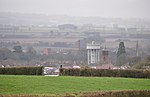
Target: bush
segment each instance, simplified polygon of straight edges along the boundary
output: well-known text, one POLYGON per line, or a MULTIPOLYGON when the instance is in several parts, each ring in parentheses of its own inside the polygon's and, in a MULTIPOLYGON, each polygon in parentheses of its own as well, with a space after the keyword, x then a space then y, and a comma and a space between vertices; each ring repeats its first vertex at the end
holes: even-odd
POLYGON ((150 71, 146 70, 148 71, 138 70, 123 70, 117 69, 119 70, 104 69, 98 69, 86 68, 82 69, 84 68, 80 69, 67 69, 61 68, 60 71, 60 75, 65 76, 86 76, 101 77, 121 77, 136 78, 150 78, 150 71))
POLYGON ((0 68, 0 74, 4 74, 13 75, 42 75, 43 71, 43 67, 9 67, 5 68, 0 68))

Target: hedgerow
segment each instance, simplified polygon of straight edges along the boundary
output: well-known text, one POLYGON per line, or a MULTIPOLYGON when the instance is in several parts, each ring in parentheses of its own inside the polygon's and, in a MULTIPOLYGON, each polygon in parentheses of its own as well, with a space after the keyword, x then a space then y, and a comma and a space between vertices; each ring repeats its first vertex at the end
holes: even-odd
POLYGON ((42 75, 43 71, 43 67, 6 67, 4 68, 0 68, 0 74, 13 75, 42 75))
POLYGON ((146 70, 148 71, 144 70, 146 71, 142 70, 128 70, 114 69, 116 70, 108 69, 94 69, 90 68, 74 69, 67 69, 61 68, 60 71, 60 75, 65 76, 85 76, 100 77, 120 77, 135 78, 150 78, 150 71, 146 70))

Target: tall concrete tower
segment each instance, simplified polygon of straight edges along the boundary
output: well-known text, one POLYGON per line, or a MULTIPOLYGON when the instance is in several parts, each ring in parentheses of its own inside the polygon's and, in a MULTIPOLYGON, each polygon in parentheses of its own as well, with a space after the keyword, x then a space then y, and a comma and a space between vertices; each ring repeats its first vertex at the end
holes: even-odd
POLYGON ((91 44, 87 44, 87 48, 88 58, 88 65, 95 65, 100 63, 100 44, 98 44, 93 41, 92 42, 91 44))

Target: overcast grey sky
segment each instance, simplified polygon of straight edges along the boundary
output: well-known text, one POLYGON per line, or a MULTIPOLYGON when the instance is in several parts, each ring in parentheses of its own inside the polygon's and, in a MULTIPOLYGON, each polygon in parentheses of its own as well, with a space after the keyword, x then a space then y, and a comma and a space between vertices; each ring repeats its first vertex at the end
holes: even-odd
POLYGON ((99 16, 103 17, 120 18, 118 17, 125 18, 133 17, 138 18, 149 18, 150 16, 150 0, 0 0, 0 12, 12 12, 31 13, 36 13, 53 14, 60 14, 74 16, 99 16))

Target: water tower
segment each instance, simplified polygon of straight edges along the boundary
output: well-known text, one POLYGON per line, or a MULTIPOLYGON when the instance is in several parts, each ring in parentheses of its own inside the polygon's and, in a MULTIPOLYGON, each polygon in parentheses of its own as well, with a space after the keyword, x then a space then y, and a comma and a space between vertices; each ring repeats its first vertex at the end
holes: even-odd
POLYGON ((88 43, 87 46, 88 62, 88 65, 93 65, 100 64, 100 44, 98 44, 93 41, 91 42, 93 43, 88 43))

